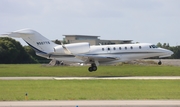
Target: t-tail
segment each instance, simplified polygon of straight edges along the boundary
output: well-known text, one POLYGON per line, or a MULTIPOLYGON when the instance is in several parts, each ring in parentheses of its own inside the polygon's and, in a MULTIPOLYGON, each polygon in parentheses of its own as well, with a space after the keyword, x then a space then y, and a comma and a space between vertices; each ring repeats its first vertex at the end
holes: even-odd
POLYGON ((49 54, 53 52, 54 52, 54 47, 58 45, 54 43, 48 39, 43 36, 39 33, 31 29, 22 29, 20 30, 14 31, 8 34, 6 34, 6 36, 18 38, 22 38, 28 45, 36 51, 36 55, 37 54, 41 56, 45 56, 44 57, 49 54))

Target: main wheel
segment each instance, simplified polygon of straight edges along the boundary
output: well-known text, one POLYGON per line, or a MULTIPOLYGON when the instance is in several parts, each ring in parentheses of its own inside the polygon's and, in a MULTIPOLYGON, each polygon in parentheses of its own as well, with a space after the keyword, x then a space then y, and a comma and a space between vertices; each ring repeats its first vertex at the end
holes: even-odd
POLYGON ((92 70, 95 71, 97 70, 97 67, 96 66, 92 66, 92 70))
POLYGON ((89 72, 92 72, 94 70, 92 69, 94 68, 90 67, 88 68, 89 72))

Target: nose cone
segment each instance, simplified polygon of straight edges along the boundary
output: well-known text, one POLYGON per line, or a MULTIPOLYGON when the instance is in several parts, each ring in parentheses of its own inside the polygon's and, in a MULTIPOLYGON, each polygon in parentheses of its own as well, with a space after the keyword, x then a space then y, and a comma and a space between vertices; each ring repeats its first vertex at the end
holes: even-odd
POLYGON ((166 49, 162 49, 163 53, 163 55, 158 57, 162 58, 165 57, 169 57, 173 54, 175 53, 171 51, 166 49))
POLYGON ((175 53, 169 50, 169 54, 171 55, 175 53))

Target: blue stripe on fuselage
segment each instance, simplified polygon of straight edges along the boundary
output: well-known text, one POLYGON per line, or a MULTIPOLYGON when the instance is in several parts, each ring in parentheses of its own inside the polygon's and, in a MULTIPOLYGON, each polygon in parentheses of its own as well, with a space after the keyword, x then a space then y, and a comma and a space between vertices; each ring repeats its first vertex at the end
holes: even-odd
POLYGON ((30 44, 26 41, 24 40, 29 46, 35 50, 35 52, 40 53, 47 54, 47 53, 40 50, 36 48, 30 44))

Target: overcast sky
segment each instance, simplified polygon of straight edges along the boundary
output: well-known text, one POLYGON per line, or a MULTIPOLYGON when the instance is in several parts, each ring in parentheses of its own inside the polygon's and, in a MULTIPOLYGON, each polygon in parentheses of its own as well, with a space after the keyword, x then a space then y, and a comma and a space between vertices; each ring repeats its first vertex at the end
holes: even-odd
MULTIPOLYGON (((180 0, 0 0, 0 34, 5 33, 25 28, 31 28, 37 31, 46 37, 52 40, 59 39, 59 40, 63 39, 63 35, 67 34, 71 34, 90 35, 101 36, 100 39, 123 40, 133 40, 133 42, 145 42, 157 44, 159 42, 164 43, 168 43, 172 46, 180 45, 180 0)), ((20 40, 23 45, 26 44, 20 40)))

